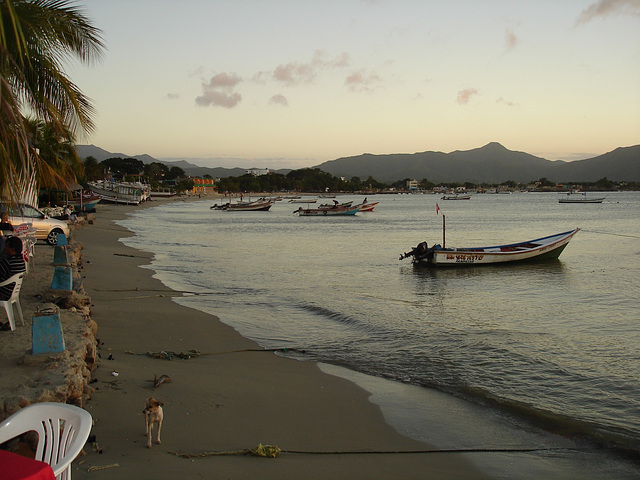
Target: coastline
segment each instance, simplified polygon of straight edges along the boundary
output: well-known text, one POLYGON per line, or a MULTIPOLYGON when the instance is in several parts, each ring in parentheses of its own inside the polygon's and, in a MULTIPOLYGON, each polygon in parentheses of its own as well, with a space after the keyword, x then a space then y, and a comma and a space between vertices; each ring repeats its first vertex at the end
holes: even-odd
POLYGON ((94 417, 93 434, 102 453, 86 448, 87 455, 74 461, 74 477, 79 478, 95 477, 100 474, 120 478, 139 478, 141 472, 163 478, 190 478, 196 475, 212 475, 228 478, 419 478, 429 475, 450 478, 489 478, 458 454, 336 454, 328 455, 283 453, 276 460, 243 455, 185 459, 168 453, 198 454, 205 451, 239 451, 256 448, 258 444, 275 445, 285 451, 324 452, 352 452, 425 451, 431 446, 401 435, 386 422, 379 407, 369 400, 369 393, 352 382, 321 371, 317 364, 286 359, 266 351, 211 315, 181 306, 170 299, 177 294, 152 277, 153 271, 142 267, 150 263, 152 254, 124 246, 119 239, 133 234, 114 223, 136 209, 152 207, 159 202, 151 202, 140 207, 102 205, 94 222, 73 231, 72 238, 82 245, 82 265, 79 270, 84 288, 91 299, 91 317, 98 325, 99 350, 102 359, 93 373, 91 399, 83 405, 94 417), (150 395, 164 402, 165 419, 162 431, 163 444, 147 449, 142 411, 145 399, 150 395), (164 351, 185 352, 190 350, 210 354, 188 359, 163 360, 148 357, 143 353, 164 351), (153 389, 153 377, 167 374, 173 381, 153 389), (89 474, 89 467, 113 467, 89 474))

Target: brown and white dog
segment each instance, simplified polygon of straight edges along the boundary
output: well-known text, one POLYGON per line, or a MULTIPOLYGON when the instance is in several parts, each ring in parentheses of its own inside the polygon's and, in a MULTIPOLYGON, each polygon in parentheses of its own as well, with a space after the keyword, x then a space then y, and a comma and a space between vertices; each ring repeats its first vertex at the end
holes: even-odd
POLYGON ((149 397, 146 402, 143 412, 145 415, 145 420, 147 440, 147 448, 151 448, 152 444, 152 433, 154 424, 157 424, 158 427, 156 439, 156 444, 161 444, 160 436, 163 419, 163 409, 162 407, 163 403, 151 397, 149 397))

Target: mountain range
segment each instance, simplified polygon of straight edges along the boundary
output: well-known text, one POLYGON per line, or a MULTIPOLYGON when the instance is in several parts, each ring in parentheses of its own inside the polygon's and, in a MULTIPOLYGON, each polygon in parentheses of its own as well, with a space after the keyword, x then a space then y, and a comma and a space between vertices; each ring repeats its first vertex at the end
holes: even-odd
MULTIPOLYGON (((482 147, 464 151, 456 151, 448 153, 429 151, 410 154, 366 154, 340 158, 322 163, 314 167, 339 177, 351 178, 358 177, 363 180, 371 177, 383 183, 391 183, 408 178, 418 180, 427 179, 434 183, 447 183, 462 182, 498 184, 508 181, 526 183, 544 178, 557 183, 576 182, 594 182, 605 177, 612 181, 640 182, 640 145, 617 148, 610 152, 592 158, 570 162, 549 160, 523 152, 509 150, 497 142, 492 142, 482 147)), ((145 163, 157 162, 182 168, 187 175, 221 177, 238 176, 246 173, 244 168, 203 167, 184 161, 170 162, 158 160, 148 155, 129 155, 109 152, 93 145, 79 145, 75 148, 82 159, 92 155, 98 162, 112 157, 135 158, 145 163)), ((291 169, 283 169, 276 172, 286 174, 291 169)))

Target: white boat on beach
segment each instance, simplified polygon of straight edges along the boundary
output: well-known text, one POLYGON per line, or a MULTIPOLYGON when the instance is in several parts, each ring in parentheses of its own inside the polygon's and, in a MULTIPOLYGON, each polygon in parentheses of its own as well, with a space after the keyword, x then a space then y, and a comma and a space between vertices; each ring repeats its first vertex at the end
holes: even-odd
POLYGON ((137 205, 142 202, 147 200, 150 196, 150 186, 139 182, 125 182, 103 181, 96 181, 94 182, 88 182, 89 189, 96 195, 100 197, 103 201, 111 203, 137 205))

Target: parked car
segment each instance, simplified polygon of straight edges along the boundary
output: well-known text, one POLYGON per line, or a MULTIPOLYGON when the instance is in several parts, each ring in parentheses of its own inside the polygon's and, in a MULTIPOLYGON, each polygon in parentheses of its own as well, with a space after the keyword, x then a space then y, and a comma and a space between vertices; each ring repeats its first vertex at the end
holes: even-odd
POLYGON ((57 235, 63 233, 68 237, 70 233, 69 225, 65 222, 49 217, 37 208, 24 204, 19 204, 13 207, 9 207, 6 205, 0 205, 0 211, 9 211, 9 221, 14 227, 24 223, 31 223, 36 230, 35 237, 39 240, 44 240, 50 245, 57 245, 57 235))

